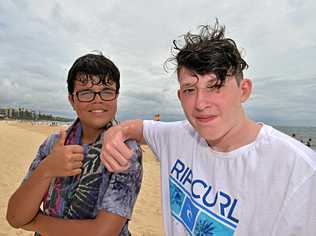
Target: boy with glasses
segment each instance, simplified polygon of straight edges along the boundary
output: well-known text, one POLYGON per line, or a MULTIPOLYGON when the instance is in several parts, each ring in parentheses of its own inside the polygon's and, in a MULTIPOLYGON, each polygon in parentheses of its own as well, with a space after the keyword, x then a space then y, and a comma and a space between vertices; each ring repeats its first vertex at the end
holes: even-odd
POLYGON ((123 142, 131 137, 141 143, 147 143, 161 164, 162 205, 165 230, 165 235, 238 235, 242 236, 253 235, 281 236, 292 235, 316 235, 316 156, 313 151, 294 139, 265 124, 255 122, 247 117, 242 105, 250 97, 253 82, 243 77, 243 70, 248 66, 240 54, 234 41, 224 36, 224 28, 216 23, 215 27, 202 26, 199 34, 188 33, 184 35, 184 45, 174 41, 174 49, 178 52, 169 60, 176 62, 179 87, 178 96, 187 119, 183 121, 167 123, 163 122, 134 120, 125 122, 109 130, 103 142, 102 161, 109 170, 120 171, 128 167, 132 152, 123 142))
POLYGON ((87 54, 77 59, 69 70, 67 82, 68 86, 69 101, 78 116, 74 123, 69 128, 51 136, 41 145, 25 179, 21 185, 11 197, 8 205, 7 218, 10 224, 14 227, 36 232, 36 235, 120 235, 130 235, 128 228, 128 222, 131 217, 136 198, 139 192, 142 178, 141 151, 135 142, 130 141, 126 144, 133 150, 133 160, 130 168, 123 173, 115 174, 110 173, 102 164, 100 160, 101 144, 102 137, 107 130, 115 124, 115 116, 117 109, 117 99, 120 87, 120 74, 118 68, 108 59, 102 55, 87 54), (43 203, 43 210, 39 209, 43 203))

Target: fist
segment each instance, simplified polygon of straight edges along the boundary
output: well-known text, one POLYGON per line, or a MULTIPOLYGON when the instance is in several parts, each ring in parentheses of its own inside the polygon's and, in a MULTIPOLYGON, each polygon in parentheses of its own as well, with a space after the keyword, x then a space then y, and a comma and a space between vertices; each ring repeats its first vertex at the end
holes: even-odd
POLYGON ((45 166, 46 174, 51 177, 74 176, 80 174, 84 156, 84 150, 82 146, 78 145, 65 145, 66 137, 67 135, 65 130, 61 130, 59 137, 53 148, 51 153, 44 159, 43 164, 45 166))

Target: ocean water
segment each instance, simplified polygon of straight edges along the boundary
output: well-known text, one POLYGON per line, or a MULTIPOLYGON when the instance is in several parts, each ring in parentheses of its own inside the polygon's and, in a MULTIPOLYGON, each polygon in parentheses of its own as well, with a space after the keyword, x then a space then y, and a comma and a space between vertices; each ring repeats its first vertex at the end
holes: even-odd
POLYGON ((315 150, 316 150, 316 127, 296 127, 278 126, 274 126, 274 128, 275 128, 291 136, 293 135, 291 134, 295 134, 297 140, 304 142, 306 145, 306 143, 310 137, 312 139, 311 144, 312 144, 311 148, 315 150))

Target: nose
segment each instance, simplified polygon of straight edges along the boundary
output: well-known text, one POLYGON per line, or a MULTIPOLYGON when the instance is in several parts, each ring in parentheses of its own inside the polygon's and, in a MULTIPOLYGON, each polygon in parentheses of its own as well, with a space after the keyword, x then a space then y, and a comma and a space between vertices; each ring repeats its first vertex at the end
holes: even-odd
POLYGON ((103 102, 103 99, 102 101, 100 93, 96 93, 95 96, 95 97, 93 101, 96 102, 103 102))
POLYGON ((209 96, 208 97, 204 90, 205 89, 197 89, 197 92, 195 100, 195 109, 199 111, 201 111, 208 107, 210 105, 210 101, 209 96))

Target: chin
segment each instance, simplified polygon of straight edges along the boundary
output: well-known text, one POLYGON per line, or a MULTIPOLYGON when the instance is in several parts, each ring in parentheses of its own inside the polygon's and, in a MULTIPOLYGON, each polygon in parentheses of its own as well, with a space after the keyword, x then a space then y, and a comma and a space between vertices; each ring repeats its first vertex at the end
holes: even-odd
POLYGON ((99 128, 103 128, 106 124, 110 122, 111 120, 107 121, 105 121, 96 123, 95 126, 97 126, 99 128))
POLYGON ((202 127, 198 125, 194 127, 197 132, 198 132, 201 137, 207 140, 216 140, 219 135, 220 134, 216 128, 212 127, 206 127, 204 126, 202 127))
POLYGON ((96 129, 102 129, 107 123, 111 121, 112 120, 98 120, 94 119, 94 120, 89 122, 88 125, 88 126, 92 127, 96 129))

